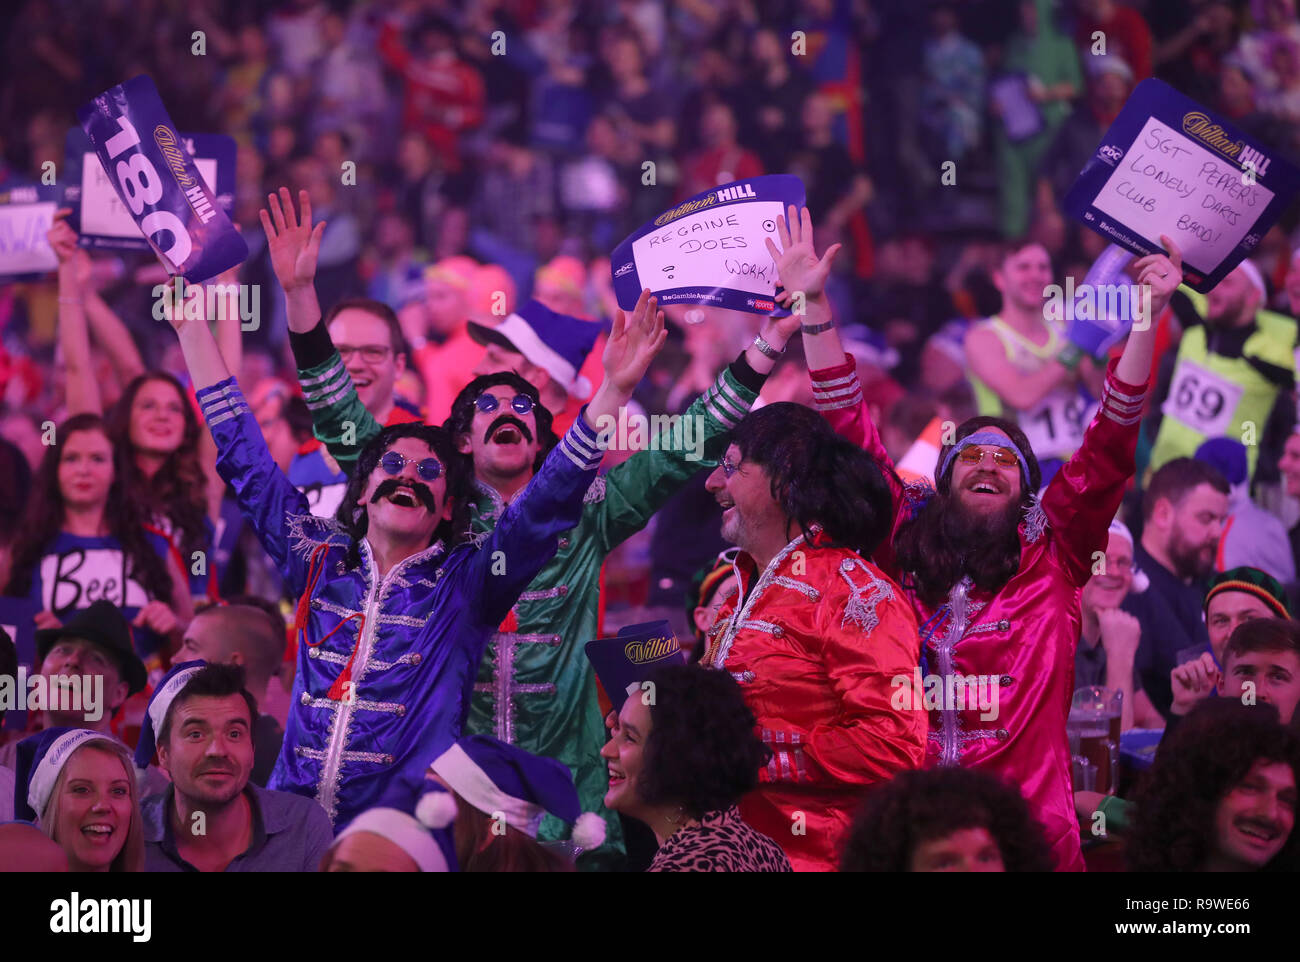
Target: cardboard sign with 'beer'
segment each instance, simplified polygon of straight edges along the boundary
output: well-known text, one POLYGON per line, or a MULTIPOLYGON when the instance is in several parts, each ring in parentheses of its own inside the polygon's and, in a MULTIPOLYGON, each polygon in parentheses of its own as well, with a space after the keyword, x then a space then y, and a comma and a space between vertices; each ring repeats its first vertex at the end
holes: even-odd
POLYGON ((1160 234, 1171 237, 1183 253, 1184 281, 1201 293, 1209 290, 1256 248, 1300 188, 1300 171, 1270 147, 1246 135, 1223 118, 1160 81, 1149 78, 1137 86, 1065 198, 1065 207, 1073 216, 1114 243, 1142 256, 1161 250, 1160 234))
POLYGON ((801 209, 806 201, 803 182, 794 175, 767 175, 721 185, 696 195, 668 209, 621 242, 610 257, 614 288, 620 308, 632 310, 642 289, 649 288, 663 305, 696 304, 784 317, 790 312, 774 301, 778 278, 775 264, 763 241, 769 237, 780 248, 777 223, 791 205, 801 209))
MULTIPOLYGON (((111 89, 78 108, 77 115, 104 174, 141 235, 171 273, 180 274, 193 283, 206 280, 244 261, 248 249, 188 151, 185 139, 173 125, 151 78, 141 75, 111 89)), ((112 211, 88 206, 87 187, 94 188, 95 171, 87 182, 86 171, 76 184, 80 189, 78 227, 85 227, 87 215, 101 219, 93 224, 94 230, 113 232, 112 211)), ((233 162, 228 175, 233 186, 233 162)))

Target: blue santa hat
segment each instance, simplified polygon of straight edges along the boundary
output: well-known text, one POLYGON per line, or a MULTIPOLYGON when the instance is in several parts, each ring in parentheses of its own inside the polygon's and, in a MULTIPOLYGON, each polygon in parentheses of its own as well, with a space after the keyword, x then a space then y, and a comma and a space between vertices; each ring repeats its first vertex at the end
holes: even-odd
POLYGON ((20 741, 16 747, 14 810, 16 819, 29 821, 37 824, 49 801, 62 770, 77 749, 92 741, 104 741, 119 748, 122 744, 110 735, 83 728, 56 727, 48 729, 20 741))
POLYGON ((339 832, 333 844, 356 832, 368 832, 379 835, 396 845, 412 858, 421 872, 452 872, 458 870, 451 827, 456 815, 456 801, 445 787, 426 775, 417 784, 412 785, 399 778, 386 790, 379 806, 364 811, 339 832))
POLYGON ((134 758, 136 768, 141 771, 146 770, 152 762, 156 748, 157 736, 161 731, 172 703, 198 671, 206 667, 207 662, 202 659, 176 663, 164 677, 151 696, 143 722, 134 758))
POLYGON ((468 334, 480 345, 496 344, 512 352, 520 353, 530 362, 545 370, 557 384, 572 396, 582 399, 590 395, 592 388, 590 381, 579 373, 603 328, 602 324, 586 321, 553 311, 536 300, 529 300, 494 328, 471 321, 467 324, 468 334))
POLYGON ((548 813, 574 825, 572 841, 578 847, 586 851, 600 846, 605 838, 605 822, 595 813, 582 813, 580 800, 569 767, 556 760, 534 755, 490 736, 472 735, 459 740, 433 762, 431 768, 468 804, 488 815, 502 814, 507 824, 535 838, 543 816, 548 813))

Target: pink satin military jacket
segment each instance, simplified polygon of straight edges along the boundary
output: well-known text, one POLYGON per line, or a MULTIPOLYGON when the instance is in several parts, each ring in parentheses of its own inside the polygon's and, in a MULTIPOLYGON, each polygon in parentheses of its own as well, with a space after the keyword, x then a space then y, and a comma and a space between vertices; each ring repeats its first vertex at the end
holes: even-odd
MULTIPOLYGON (((918 599, 898 566, 890 538, 872 559, 905 589, 920 625, 923 654, 929 675, 941 680, 940 706, 931 710, 926 766, 958 764, 987 771, 1017 783, 1046 832, 1057 870, 1080 870, 1084 867, 1074 806, 1066 725, 1073 688, 1075 650, 1080 634, 1080 591, 1092 574, 1095 553, 1106 551, 1109 525, 1117 513, 1127 481, 1135 473, 1135 451, 1146 387, 1119 381, 1112 361, 1097 414, 1086 431, 1081 446, 1056 475, 1020 525, 1021 559, 1019 570, 1001 590, 991 595, 970 591, 968 579, 955 586, 946 603, 934 609, 918 599)), ((841 436, 858 444, 883 464, 893 464, 868 413, 851 357, 843 365, 810 372, 816 405, 841 436)), ((894 535, 930 493, 926 486, 889 480, 895 499, 894 535)))

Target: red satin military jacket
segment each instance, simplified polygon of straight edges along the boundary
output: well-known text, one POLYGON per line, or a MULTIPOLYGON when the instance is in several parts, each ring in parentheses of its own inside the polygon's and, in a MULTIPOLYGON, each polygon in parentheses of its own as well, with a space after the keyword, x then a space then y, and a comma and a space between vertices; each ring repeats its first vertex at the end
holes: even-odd
MULTIPOLYGON (((1126 483, 1135 473, 1135 451, 1146 387, 1120 382, 1111 362, 1100 407, 1079 448, 1051 481, 1039 502, 1020 525, 1021 559, 1019 570, 1001 590, 991 595, 966 590, 967 581, 955 587, 946 604, 932 608, 906 590, 921 627, 922 649, 929 673, 947 679, 976 677, 991 697, 984 702, 991 710, 953 700, 931 712, 926 766, 959 764, 992 772, 1017 783, 1045 831, 1058 870, 1083 870, 1078 822, 1074 810, 1066 722, 1073 690, 1075 649, 1080 635, 1080 591, 1091 576, 1095 553, 1107 549, 1109 525, 1118 511, 1126 483)), ((893 466, 863 400, 852 359, 839 366, 810 372, 817 407, 842 436, 860 445, 881 463, 893 466)), ((930 493, 923 485, 900 485, 890 478, 896 506, 894 535, 930 493)), ((909 581, 898 565, 890 537, 872 559, 902 585, 909 581)))
POLYGON ((816 529, 812 545, 798 536, 760 573, 751 557, 742 552, 735 564, 740 588, 720 609, 703 663, 728 670, 737 679, 773 757, 760 775, 760 787, 740 801, 743 820, 781 845, 795 871, 835 870, 844 836, 867 786, 888 780, 898 770, 921 767, 928 719, 922 710, 900 711, 891 706, 894 678, 911 678, 920 651, 916 620, 902 591, 876 567, 848 549, 830 546, 816 529))

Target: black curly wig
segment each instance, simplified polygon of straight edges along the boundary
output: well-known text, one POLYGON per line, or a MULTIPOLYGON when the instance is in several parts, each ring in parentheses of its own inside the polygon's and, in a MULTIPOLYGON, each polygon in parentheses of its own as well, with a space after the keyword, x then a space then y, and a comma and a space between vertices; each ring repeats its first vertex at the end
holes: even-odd
POLYGON ((439 523, 432 536, 430 544, 442 539, 449 550, 467 539, 469 535, 469 506, 472 499, 472 466, 470 459, 458 452, 450 434, 443 428, 416 423, 403 423, 386 428, 368 442, 359 454, 354 471, 350 477, 336 517, 352 540, 345 561, 348 568, 356 568, 360 563, 359 543, 368 531, 368 509, 356 506, 381 458, 399 438, 416 438, 429 446, 443 465, 446 481, 446 498, 454 499, 452 518, 439 523))
POLYGON ((1016 786, 983 772, 956 767, 900 772, 889 782, 871 791, 857 814, 842 849, 840 871, 908 872, 915 849, 924 842, 941 839, 963 829, 984 828, 996 840, 1006 872, 1045 872, 1053 869, 1050 851, 1042 829, 1016 786))
POLYGON ((731 433, 730 442, 738 447, 743 460, 760 466, 770 479, 770 493, 785 515, 797 524, 806 540, 811 538, 810 525, 818 522, 833 543, 870 555, 889 532, 893 514, 892 495, 881 466, 857 445, 840 438, 818 413, 803 405, 791 402, 776 402, 748 414, 731 433))
POLYGON ((772 755, 755 733, 756 719, 745 702, 739 686, 728 672, 703 668, 697 664, 666 665, 650 673, 647 680, 653 683, 652 726, 644 746, 641 772, 637 784, 638 794, 647 806, 680 805, 687 816, 698 819, 707 813, 729 808, 758 785, 759 772, 772 755))
MULTIPOLYGON (((1201 872, 1211 855, 1216 813, 1222 800, 1260 760, 1288 764, 1300 783, 1300 739, 1280 722, 1275 708, 1267 704, 1245 705, 1232 698, 1204 699, 1161 744, 1155 762, 1140 785, 1135 799, 1137 811, 1126 855, 1132 871, 1201 872)), ((1261 871, 1295 871, 1300 868, 1300 834, 1293 830, 1282 849, 1261 871)))
MULTIPOLYGON (((553 429, 553 415, 542 403, 537 389, 522 376, 512 371, 506 371, 478 376, 459 392, 452 405, 450 413, 442 425, 456 439, 469 432, 476 410, 476 399, 488 389, 495 386, 508 386, 532 399, 540 450, 533 466, 534 473, 539 470, 543 461, 558 441, 553 429)), ((496 412, 501 416, 516 417, 508 406, 504 406, 496 412)))

